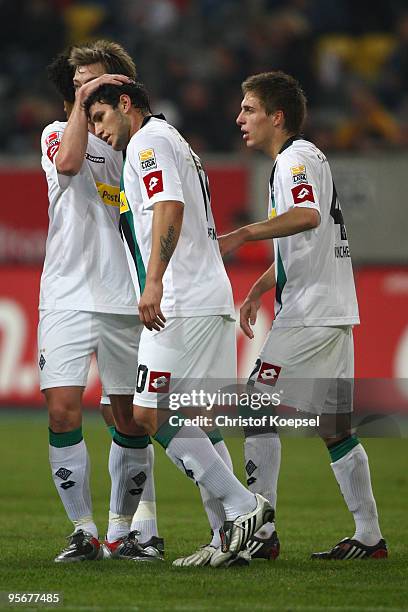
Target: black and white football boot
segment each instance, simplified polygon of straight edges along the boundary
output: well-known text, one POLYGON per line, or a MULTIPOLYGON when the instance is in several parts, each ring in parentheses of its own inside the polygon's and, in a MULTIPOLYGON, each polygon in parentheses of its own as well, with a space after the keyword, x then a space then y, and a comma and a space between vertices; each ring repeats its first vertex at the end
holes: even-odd
POLYGON ((67 537, 68 542, 68 546, 62 550, 60 554, 53 560, 58 563, 65 563, 85 561, 93 561, 103 559, 103 549, 99 541, 91 534, 81 529, 79 529, 67 537))
POLYGON ((330 550, 324 552, 312 553, 311 559, 338 560, 365 559, 371 558, 376 559, 388 558, 388 552, 385 540, 381 538, 375 546, 367 546, 357 540, 350 538, 345 538, 341 541, 330 550))
POLYGON ((228 555, 231 557, 246 549, 247 543, 262 526, 268 522, 273 522, 275 513, 271 505, 264 497, 259 494, 255 494, 256 502, 256 507, 251 511, 239 516, 233 521, 225 521, 223 528, 220 529, 221 545, 221 553, 211 560, 211 567, 217 567, 225 564, 228 555))
POLYGON ((106 540, 103 545, 104 551, 104 559, 117 559, 137 561, 152 561, 156 560, 152 556, 145 552, 143 548, 139 543, 137 539, 139 532, 133 529, 128 535, 113 542, 109 542, 106 540))
MULTIPOLYGON (((164 546, 164 539, 156 536, 152 536, 149 540, 143 543, 139 543, 141 548, 143 549, 144 554, 149 556, 151 561, 160 561, 164 560, 164 555, 165 551, 164 546)), ((142 558, 135 557, 135 560, 147 561, 146 556, 140 557, 142 558)))
POLYGON ((221 547, 216 547, 210 544, 202 546, 195 552, 185 557, 178 558, 173 562, 173 566, 180 567, 201 567, 205 566, 229 568, 230 567, 248 566, 251 558, 248 550, 241 551, 236 555, 232 555, 228 553, 222 553, 221 547))
POLYGON ((247 549, 250 553, 252 559, 257 559, 276 560, 280 553, 280 542, 276 530, 274 530, 269 538, 265 538, 255 535, 250 539, 247 545, 247 549))

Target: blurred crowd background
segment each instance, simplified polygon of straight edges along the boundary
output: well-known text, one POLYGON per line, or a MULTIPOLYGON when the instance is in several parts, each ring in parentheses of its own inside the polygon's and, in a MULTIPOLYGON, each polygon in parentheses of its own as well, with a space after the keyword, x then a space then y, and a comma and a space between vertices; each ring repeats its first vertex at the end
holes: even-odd
POLYGON ((309 101, 309 114, 306 135, 327 151, 367 151, 381 149, 401 150, 408 147, 408 2, 404 0, 178 0, 0 0, 2 35, 0 39, 0 132, 1 152, 9 156, 38 153, 40 132, 44 125, 63 116, 60 101, 46 81, 45 67, 56 54, 69 45, 103 37, 120 41, 135 59, 140 75, 152 93, 154 108, 165 113, 169 121, 175 124, 198 152, 209 153, 243 151, 240 135, 234 123, 241 99, 240 84, 248 74, 273 69, 282 69, 296 76, 301 82, 309 101))

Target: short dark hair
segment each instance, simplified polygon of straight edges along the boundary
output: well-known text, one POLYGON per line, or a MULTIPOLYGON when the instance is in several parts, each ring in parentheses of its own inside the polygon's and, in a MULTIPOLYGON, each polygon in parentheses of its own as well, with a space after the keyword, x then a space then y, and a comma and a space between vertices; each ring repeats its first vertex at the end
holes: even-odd
POLYGON ((268 116, 278 110, 282 110, 285 118, 285 129, 289 132, 300 133, 306 117, 306 106, 307 102, 306 97, 298 81, 291 76, 281 71, 272 71, 249 76, 242 84, 242 90, 245 95, 249 91, 258 97, 268 116))
POLYGON ((75 70, 69 61, 69 57, 70 51, 68 50, 61 53, 53 59, 47 68, 48 79, 52 82, 58 92, 64 100, 71 103, 75 103, 75 89, 73 83, 73 79, 75 70))
POLYGON ((137 80, 135 83, 128 83, 121 85, 104 84, 99 87, 89 96, 85 103, 86 112, 89 114, 90 107, 97 102, 108 104, 114 108, 117 108, 122 94, 125 94, 129 96, 134 107, 139 109, 143 114, 147 114, 151 113, 149 97, 148 93, 143 83, 137 80))

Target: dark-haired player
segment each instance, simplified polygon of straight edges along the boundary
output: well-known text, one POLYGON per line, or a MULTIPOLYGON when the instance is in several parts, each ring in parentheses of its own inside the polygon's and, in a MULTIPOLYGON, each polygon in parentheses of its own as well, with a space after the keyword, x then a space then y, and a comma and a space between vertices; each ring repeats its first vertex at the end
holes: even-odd
POLYGON ((214 448, 204 431, 197 427, 168 423, 169 412, 160 405, 160 393, 164 390, 177 393, 189 379, 236 379, 236 360, 234 310, 231 288, 219 251, 209 195, 207 178, 200 160, 173 126, 169 125, 163 117, 151 115, 148 95, 141 83, 122 85, 103 85, 88 98, 86 105, 96 133, 116 150, 127 150, 121 189, 121 211, 129 216, 141 295, 138 312, 144 325, 139 350, 139 365, 134 403, 134 419, 161 443, 170 459, 210 493, 212 498, 221 502, 227 519, 222 532, 223 546, 207 556, 206 562, 214 566, 232 564, 255 531, 273 516, 273 510, 262 496, 250 493, 236 478, 214 448))

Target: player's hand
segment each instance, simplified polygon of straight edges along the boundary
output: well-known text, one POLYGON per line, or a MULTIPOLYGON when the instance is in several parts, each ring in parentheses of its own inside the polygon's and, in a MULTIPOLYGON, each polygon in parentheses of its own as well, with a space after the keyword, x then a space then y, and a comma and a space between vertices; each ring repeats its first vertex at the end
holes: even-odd
POLYGON ((102 85, 108 84, 115 85, 121 85, 125 84, 134 83, 134 80, 124 75, 118 74, 104 74, 84 84, 76 90, 76 96, 82 104, 87 100, 87 99, 96 89, 102 85))
POLYGON ((239 229, 235 231, 221 236, 218 239, 219 246, 222 257, 223 257, 231 253, 240 247, 244 244, 244 239, 242 234, 239 229))
POLYGON ((255 325, 257 317, 257 313, 260 307, 261 303, 261 299, 253 299, 248 296, 244 302, 240 309, 240 326, 244 333, 248 338, 253 339, 254 335, 251 325, 255 325))
POLYGON ((147 329, 159 331, 164 327, 166 320, 161 310, 160 305, 163 293, 163 286, 161 281, 159 282, 147 281, 138 306, 140 319, 147 329))

